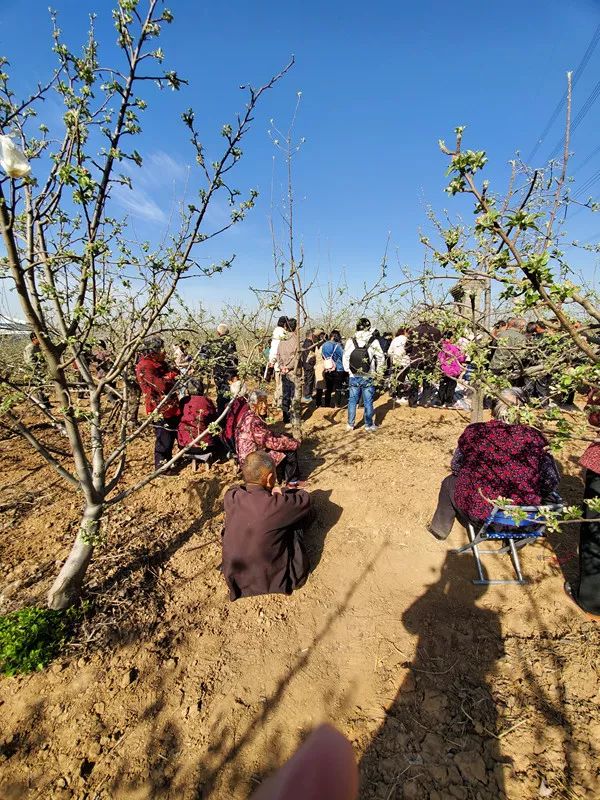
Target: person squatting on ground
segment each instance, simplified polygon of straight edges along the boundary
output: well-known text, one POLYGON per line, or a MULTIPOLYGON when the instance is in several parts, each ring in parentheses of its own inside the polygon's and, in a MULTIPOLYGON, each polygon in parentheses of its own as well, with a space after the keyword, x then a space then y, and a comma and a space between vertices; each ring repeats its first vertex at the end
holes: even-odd
POLYGON ((149 415, 156 412, 157 418, 152 422, 155 432, 155 441, 154 456, 155 468, 158 469, 172 458, 180 416, 179 399, 176 392, 172 391, 178 377, 178 371, 165 361, 164 342, 160 336, 151 336, 144 341, 140 349, 141 356, 136 366, 136 377, 141 391, 144 396, 146 412, 149 415))
POLYGON ((371 334, 371 323, 366 317, 358 319, 355 335, 347 340, 344 350, 343 361, 344 370, 349 373, 348 431, 354 430, 357 406, 362 396, 363 401, 365 430, 371 432, 377 430, 374 413, 375 378, 378 372, 384 368, 385 358, 377 337, 376 333, 371 334))
POLYGON ((431 403, 435 390, 433 384, 433 377, 437 363, 437 357, 442 336, 440 331, 437 327, 422 320, 409 334, 406 346, 406 352, 411 361, 410 382, 410 388, 408 394, 409 406, 414 407, 419 404, 425 406, 431 403))
POLYGON ((293 318, 288 320, 288 331, 283 339, 279 341, 275 361, 280 371, 282 384, 282 395, 281 404, 284 423, 289 423, 291 419, 291 411, 296 389, 296 380, 302 374, 299 359, 299 350, 298 337, 296 332, 297 322, 293 318))
POLYGON ((454 404, 457 381, 464 371, 465 367, 466 357, 462 349, 451 341, 449 332, 444 337, 441 343, 438 355, 438 360, 442 375, 438 389, 438 397, 442 406, 451 406, 454 404))
MULTIPOLYGON (((600 524, 598 520, 600 514, 584 504, 583 521, 580 526, 579 541, 579 578, 576 584, 565 583, 565 591, 581 609, 596 616, 600 616, 600 524)), ((587 448, 580 460, 580 465, 585 468, 585 479, 584 500, 600 498, 600 442, 593 442, 587 448)), ((600 428, 600 391, 591 391, 587 400, 588 422, 596 428, 600 428)))
MULTIPOLYGON (((178 425, 177 438, 179 447, 183 449, 189 445, 217 419, 217 412, 213 401, 205 395, 205 389, 204 382, 199 378, 190 378, 186 384, 187 395, 181 402, 181 417, 178 425)), ((197 444, 189 448, 188 453, 191 456, 214 453, 217 444, 214 438, 210 433, 206 433, 197 444)))
POLYGON ((274 434, 262 419, 268 415, 268 398, 266 392, 256 390, 251 392, 245 405, 241 407, 237 415, 234 432, 235 444, 235 449, 239 465, 243 466, 249 454, 257 450, 265 450, 271 458, 276 468, 278 479, 290 488, 297 486, 300 480, 300 475, 297 452, 300 443, 295 439, 284 434, 280 435, 274 434))
POLYGON ((343 405, 343 393, 348 380, 348 375, 344 368, 343 359, 344 349, 341 343, 341 335, 339 331, 333 330, 330 334, 328 340, 322 345, 321 352, 323 360, 323 368, 325 385, 324 404, 325 407, 330 407, 332 395, 334 396, 334 404, 335 408, 341 408, 343 405))
POLYGON ((303 539, 304 530, 311 521, 311 506, 309 494, 302 490, 283 490, 276 485, 276 469, 272 457, 265 451, 257 450, 247 456, 241 468, 245 485, 230 488, 224 497, 225 521, 222 537, 222 570, 232 601, 244 597, 274 593, 288 594, 304 585, 309 575, 310 565, 303 539))
POLYGON ((548 442, 540 432, 526 425, 510 422, 512 412, 521 402, 520 391, 513 389, 503 391, 493 408, 493 419, 488 422, 469 424, 460 437, 452 461, 452 474, 444 479, 441 486, 436 510, 428 529, 436 539, 445 540, 450 533, 456 516, 464 526, 468 520, 480 525, 491 514, 493 501, 500 497, 506 498, 516 505, 538 505, 555 491, 560 480, 554 459, 547 450, 548 442))

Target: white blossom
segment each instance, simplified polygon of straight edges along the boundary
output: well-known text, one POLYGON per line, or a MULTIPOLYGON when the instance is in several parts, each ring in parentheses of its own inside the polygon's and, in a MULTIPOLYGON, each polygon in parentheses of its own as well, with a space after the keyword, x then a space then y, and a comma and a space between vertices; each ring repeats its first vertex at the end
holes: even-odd
POLYGON ((16 146, 8 136, 4 135, 0 135, 0 165, 6 174, 12 178, 22 178, 30 173, 31 167, 23 152, 16 146))

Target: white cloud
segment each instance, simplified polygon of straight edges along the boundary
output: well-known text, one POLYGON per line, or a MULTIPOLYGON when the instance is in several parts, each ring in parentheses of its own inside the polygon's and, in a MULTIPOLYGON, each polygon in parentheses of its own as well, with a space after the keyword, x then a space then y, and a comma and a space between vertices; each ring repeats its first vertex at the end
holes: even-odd
POLYGON ((130 213, 131 216, 137 218, 156 223, 167 223, 167 215, 157 203, 152 198, 150 193, 142 189, 137 188, 131 189, 123 185, 119 185, 113 188, 112 193, 113 199, 130 213))
POLYGON ((122 164, 122 171, 132 180, 133 190, 123 185, 118 185, 113 188, 112 195, 115 201, 129 212, 131 217, 145 220, 151 222, 165 224, 175 203, 182 199, 185 193, 185 184, 189 171, 189 166, 177 161, 164 151, 158 150, 144 157, 141 168, 130 162, 122 164))

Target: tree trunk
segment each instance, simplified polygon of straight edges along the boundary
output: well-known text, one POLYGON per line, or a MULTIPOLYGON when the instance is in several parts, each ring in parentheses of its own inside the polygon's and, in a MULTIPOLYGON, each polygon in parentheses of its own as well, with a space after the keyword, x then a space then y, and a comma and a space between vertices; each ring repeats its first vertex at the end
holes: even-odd
POLYGON ((48 594, 48 607, 55 610, 62 610, 73 604, 79 597, 83 580, 92 556, 95 542, 98 536, 103 509, 102 504, 91 504, 86 506, 78 534, 71 550, 48 594))
POLYGON ((291 428, 293 437, 299 441, 302 439, 302 408, 303 410, 301 399, 303 395, 303 369, 300 374, 296 377, 295 386, 295 390, 291 408, 291 428))
POLYGON ((141 391, 135 378, 128 375, 124 375, 125 401, 125 405, 123 412, 125 415, 126 423, 129 430, 134 430, 138 424, 138 419, 139 407, 141 396, 141 391))
POLYGON ((483 409, 484 391, 481 386, 473 389, 473 392, 471 398, 471 415, 470 422, 474 423, 483 421, 483 409))

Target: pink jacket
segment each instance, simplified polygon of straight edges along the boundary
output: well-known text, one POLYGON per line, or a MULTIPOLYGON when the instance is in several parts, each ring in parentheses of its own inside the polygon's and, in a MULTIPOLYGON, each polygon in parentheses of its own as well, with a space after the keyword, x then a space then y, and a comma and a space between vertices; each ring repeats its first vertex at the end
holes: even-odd
POLYGON ((240 419, 235 431, 235 445, 238 462, 241 466, 249 454, 257 450, 266 450, 277 466, 282 461, 288 451, 294 451, 298 449, 300 443, 295 439, 284 434, 278 436, 272 432, 261 418, 248 407, 240 419))
POLYGON ((459 347, 448 340, 444 340, 441 344, 441 349, 438 354, 438 359, 442 373, 447 377, 455 379, 460 376, 463 370, 463 365, 466 360, 465 354, 459 347))

